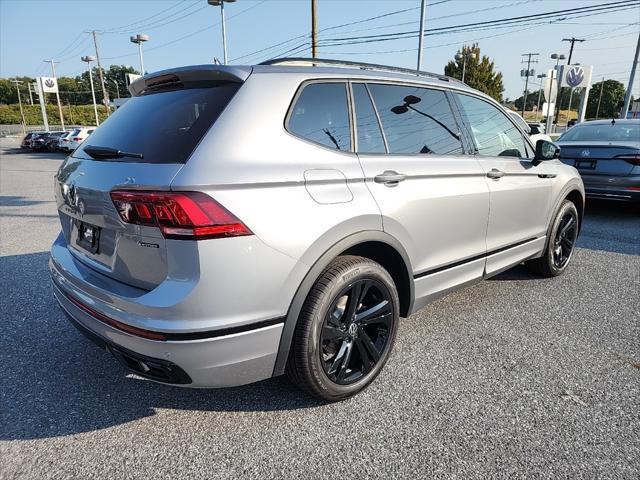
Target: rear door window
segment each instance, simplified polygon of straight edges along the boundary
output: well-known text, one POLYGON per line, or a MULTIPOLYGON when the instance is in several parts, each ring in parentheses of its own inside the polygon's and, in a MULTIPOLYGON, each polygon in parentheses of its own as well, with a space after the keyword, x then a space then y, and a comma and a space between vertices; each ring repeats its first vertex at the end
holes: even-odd
POLYGON ((112 148, 128 152, 142 153, 144 158, 139 160, 129 157, 118 159, 109 159, 105 161, 117 161, 153 163, 185 163, 195 147, 223 110, 239 88, 238 83, 216 82, 208 86, 191 88, 187 85, 181 89, 157 91, 131 98, 98 127, 73 155, 77 157, 92 159, 83 149, 88 146, 112 148))
POLYGON ((355 112, 356 116, 357 144, 357 149, 359 153, 386 153, 385 145, 378 119, 373 107, 366 85, 357 83, 352 85, 355 112))
POLYGON ((459 130, 446 95, 443 91, 424 88, 394 85, 368 84, 371 93, 379 115, 387 142, 389 153, 408 154, 422 153, 426 154, 457 155, 463 153, 459 130))
POLYGON ((291 111, 287 126, 289 131, 295 135, 330 148, 345 151, 351 151, 351 144, 350 125, 348 109, 346 83, 311 83, 304 87, 291 111))

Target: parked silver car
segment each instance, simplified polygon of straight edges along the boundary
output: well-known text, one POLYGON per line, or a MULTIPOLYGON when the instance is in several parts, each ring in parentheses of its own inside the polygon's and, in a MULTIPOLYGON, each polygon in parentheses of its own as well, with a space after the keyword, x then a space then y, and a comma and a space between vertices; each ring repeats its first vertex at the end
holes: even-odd
POLYGON ((223 387, 250 383, 287 372, 293 382, 314 396, 333 402, 357 393, 376 377, 390 355, 400 320, 442 294, 494 275, 523 262, 547 277, 562 274, 569 264, 582 219, 584 192, 578 171, 557 161, 558 147, 546 141, 535 146, 498 103, 453 78, 387 67, 316 60, 284 59, 253 66, 193 66, 152 73, 131 83, 132 98, 65 160, 57 174, 55 194, 63 230, 52 246, 50 266, 55 295, 71 322, 135 373, 158 382, 195 387, 223 387))

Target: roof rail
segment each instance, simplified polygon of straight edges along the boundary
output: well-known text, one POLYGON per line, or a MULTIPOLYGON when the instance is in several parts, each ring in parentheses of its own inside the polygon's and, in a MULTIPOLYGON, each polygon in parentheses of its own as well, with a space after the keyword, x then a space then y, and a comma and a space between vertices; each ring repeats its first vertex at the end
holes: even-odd
POLYGON ((394 72, 421 76, 430 77, 445 81, 458 81, 458 80, 447 76, 429 72, 406 68, 376 64, 357 62, 329 59, 325 59, 298 57, 285 57, 272 59, 262 62, 258 65, 292 65, 309 64, 312 66, 328 66, 356 68, 364 70, 374 70, 394 72))

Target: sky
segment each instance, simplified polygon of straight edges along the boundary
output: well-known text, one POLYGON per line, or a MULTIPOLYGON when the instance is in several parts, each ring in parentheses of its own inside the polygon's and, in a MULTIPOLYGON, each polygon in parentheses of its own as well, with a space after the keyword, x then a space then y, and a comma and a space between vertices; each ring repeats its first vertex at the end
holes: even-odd
MULTIPOLYGON (((103 67, 113 64, 131 65, 139 69, 138 47, 129 41, 129 35, 147 33, 151 39, 143 46, 145 67, 148 72, 184 65, 208 63, 223 58, 220 8, 207 5, 206 0, 80 0, 70 1, 0 0, 0 77, 50 75, 51 67, 43 59, 56 59, 57 76, 76 76, 87 67, 80 59, 81 55, 95 54, 92 37, 87 31, 96 29, 103 67)), ((504 75, 505 96, 514 99, 522 94, 525 80, 520 76, 522 53, 539 53, 536 74, 546 72, 555 63, 549 58, 552 53, 569 53, 569 43, 561 40, 567 37, 585 38, 586 42, 576 43, 572 61, 594 66, 593 83, 604 77, 618 80, 627 85, 640 29, 640 3, 627 10, 553 22, 538 21, 533 25, 453 33, 445 28, 471 23, 609 3, 617 0, 427 0, 426 29, 443 28, 440 34, 427 36, 424 41, 423 70, 442 73, 445 65, 464 43, 478 42, 483 55, 488 55, 504 75)), ((229 63, 250 64, 286 54, 297 53, 301 56, 310 56, 311 0, 238 0, 225 6, 229 63)), ((326 43, 332 39, 419 29, 420 0, 317 0, 319 40, 326 43), (360 22, 379 15, 387 15, 382 18, 360 22)), ((418 40, 416 36, 390 41, 319 47, 318 56, 415 68, 418 40)), ((640 71, 632 88, 636 99, 640 94, 640 71)))

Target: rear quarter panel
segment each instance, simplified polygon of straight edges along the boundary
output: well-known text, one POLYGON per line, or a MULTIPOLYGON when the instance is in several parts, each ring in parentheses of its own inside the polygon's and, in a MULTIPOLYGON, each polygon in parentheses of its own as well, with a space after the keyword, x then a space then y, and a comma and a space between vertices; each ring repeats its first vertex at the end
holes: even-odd
MULTIPOLYGON (((273 278, 274 286, 287 305, 311 265, 334 244, 351 234, 366 230, 383 230, 380 212, 364 182, 362 169, 355 154, 326 148, 299 138, 286 131, 284 124, 289 107, 300 85, 308 79, 308 75, 269 73, 260 73, 251 75, 198 146, 185 166, 174 179, 171 188, 175 190, 196 190, 208 193, 244 222, 260 240, 273 249, 298 262, 286 278, 273 278)), ((256 269, 269 269, 258 261, 256 269)))

